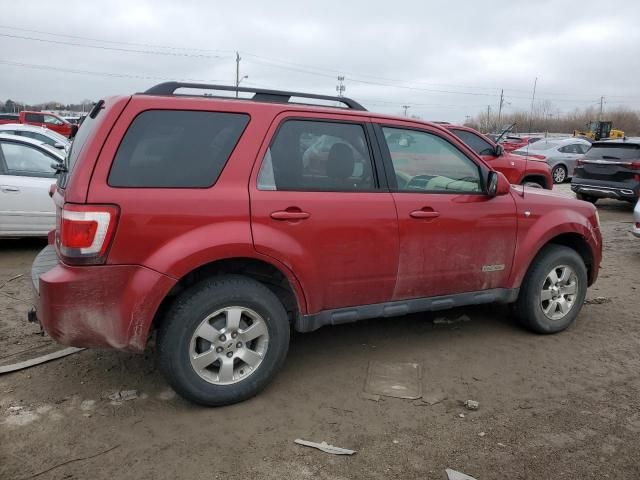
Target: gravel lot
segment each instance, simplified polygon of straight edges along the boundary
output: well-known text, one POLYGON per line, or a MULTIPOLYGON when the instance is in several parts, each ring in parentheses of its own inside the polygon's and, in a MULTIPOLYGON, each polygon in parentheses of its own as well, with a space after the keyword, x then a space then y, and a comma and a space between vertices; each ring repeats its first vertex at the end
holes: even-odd
MULTIPOLYGON (((503 307, 467 308, 443 313, 452 320, 466 314, 471 321, 455 323, 432 322, 443 314, 425 314, 332 327, 294 337, 286 366, 273 384, 258 397, 239 405, 215 409, 198 408, 176 397, 156 370, 153 349, 143 356, 106 351, 87 350, 56 361, 0 377, 0 480, 35 477, 41 479, 185 478, 328 479, 444 479, 447 466, 480 479, 640 479, 640 283, 640 241, 630 235, 632 207, 612 201, 603 201, 599 206, 605 241, 605 258, 598 283, 589 291, 588 298, 605 297, 607 303, 585 305, 576 325, 556 336, 536 336, 514 325, 503 307), (371 360, 421 363, 423 392, 443 392, 447 398, 436 405, 417 405, 411 400, 384 398, 377 402, 361 398, 368 365, 371 360), (297 437, 357 450, 353 457, 333 456, 292 443, 297 437), (136 390, 139 398, 115 403, 107 397, 120 390, 136 390), (468 398, 481 402, 478 411, 467 411, 461 403, 468 398)), ((16 275, 25 274, 0 289, 0 362, 56 349, 48 338, 39 336, 37 327, 25 322, 31 294, 29 274, 32 259, 45 244, 40 241, 0 241, 0 284, 16 275)), ((566 184, 560 191, 571 194, 566 184)))

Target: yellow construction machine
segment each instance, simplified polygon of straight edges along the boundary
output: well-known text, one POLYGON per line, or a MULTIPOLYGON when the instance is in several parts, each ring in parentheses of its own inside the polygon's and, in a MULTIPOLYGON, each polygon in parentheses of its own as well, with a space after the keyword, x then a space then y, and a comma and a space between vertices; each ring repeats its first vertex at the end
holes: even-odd
POLYGON ((592 121, 586 124, 588 130, 574 130, 573 136, 585 138, 594 141, 609 138, 624 138, 625 134, 624 131, 612 128, 612 121, 592 121))

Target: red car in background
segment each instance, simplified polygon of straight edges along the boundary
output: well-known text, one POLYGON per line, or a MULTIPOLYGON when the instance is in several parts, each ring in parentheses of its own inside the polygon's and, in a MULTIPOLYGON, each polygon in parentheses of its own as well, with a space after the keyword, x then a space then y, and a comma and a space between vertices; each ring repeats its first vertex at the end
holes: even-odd
POLYGON ((505 151, 511 152, 524 147, 539 140, 544 137, 532 136, 507 136, 501 143, 505 151))
POLYGON ((29 111, 23 111, 19 113, 19 123, 39 126, 47 128, 56 132, 68 138, 72 138, 77 131, 78 127, 77 125, 73 125, 63 118, 53 113, 29 111))
POLYGON ((19 116, 18 114, 8 113, 0 113, 0 124, 4 124, 19 123, 19 116))
POLYGON ((546 162, 540 161, 528 160, 519 155, 515 155, 507 151, 503 144, 497 144, 487 137, 474 129, 467 127, 450 124, 441 124, 455 135, 478 154, 492 168, 504 174, 511 184, 519 184, 550 189, 554 186, 550 167, 546 162))

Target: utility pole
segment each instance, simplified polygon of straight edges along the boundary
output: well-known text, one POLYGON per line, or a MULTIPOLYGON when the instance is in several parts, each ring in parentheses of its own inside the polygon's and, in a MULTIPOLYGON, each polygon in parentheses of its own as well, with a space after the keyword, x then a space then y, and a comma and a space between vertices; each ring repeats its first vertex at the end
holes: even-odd
POLYGON ((235 97, 238 98, 238 91, 240 83, 240 69, 239 71, 241 57, 240 56, 238 51, 236 51, 236 88, 235 97))
POLYGON ((343 97, 343 93, 345 92, 346 88, 344 84, 343 83, 346 77, 342 76, 338 76, 337 79, 339 83, 336 87, 336 90, 338 94, 338 97, 343 97))
POLYGON ((487 120, 486 129, 487 133, 489 133, 491 129, 490 124, 490 116, 491 106, 489 105, 487 105, 487 120))
POLYGON ((498 128, 501 128, 501 112, 503 107, 504 101, 504 91, 502 88, 501 91, 499 106, 498 117, 497 123, 498 128))
POLYGON ((402 105, 402 107, 404 111, 404 116, 407 117, 408 115, 408 113, 407 112, 410 107, 410 105, 402 105))
POLYGON ((600 99, 600 108, 598 121, 602 121, 603 112, 604 96, 601 96, 600 99))

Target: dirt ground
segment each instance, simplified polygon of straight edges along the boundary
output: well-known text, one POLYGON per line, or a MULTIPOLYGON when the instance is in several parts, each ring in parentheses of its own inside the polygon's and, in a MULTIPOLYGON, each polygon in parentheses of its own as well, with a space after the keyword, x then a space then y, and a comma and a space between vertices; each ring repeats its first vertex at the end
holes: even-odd
MULTIPOLYGON (((536 336, 514 325, 504 307, 467 308, 444 313, 451 320, 465 314, 472 320, 450 324, 432 321, 443 313, 373 320, 328 328, 294 337, 286 365, 275 381, 259 397, 235 406, 213 409, 197 407, 175 396, 157 372, 153 350, 143 356, 91 349, 39 366, 0 377, 0 479, 243 479, 445 479, 445 467, 461 471, 480 479, 640 479, 640 255, 640 242, 629 234, 633 210, 625 204, 605 200, 599 205, 606 251, 599 280, 587 298, 606 297, 609 303, 586 304, 575 326, 554 336, 536 336), (447 399, 434 405, 416 405, 413 401, 383 397, 378 403, 361 397, 369 364, 372 360, 420 363, 424 393, 444 392, 447 399), (339 457, 296 445, 296 437, 356 450, 354 457, 339 457), (120 390, 137 390, 138 399, 114 403, 107 397, 120 390), (481 402, 478 411, 468 411, 461 405, 467 398, 481 402)), ((30 302, 29 268, 43 241, 0 241, 0 284, 16 275, 25 274, 0 289, 0 362, 52 349, 51 340, 37 335, 38 327, 25 321, 30 302)))

